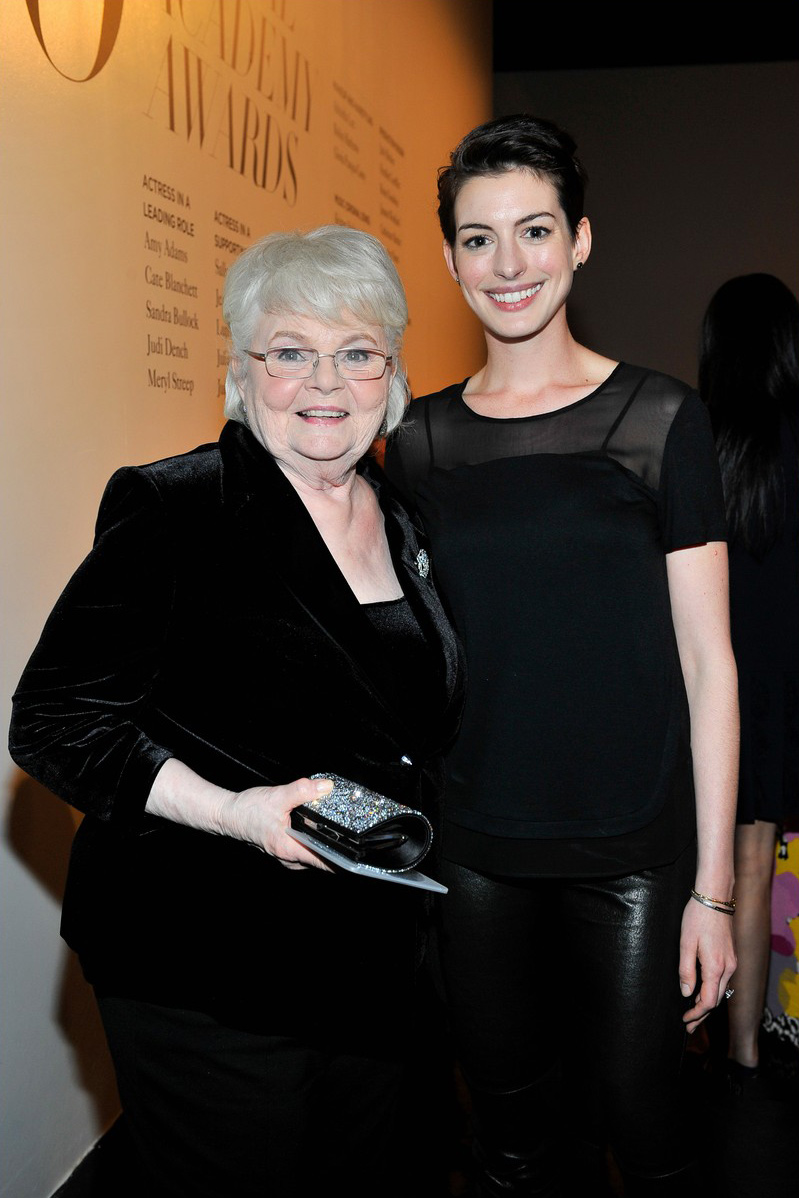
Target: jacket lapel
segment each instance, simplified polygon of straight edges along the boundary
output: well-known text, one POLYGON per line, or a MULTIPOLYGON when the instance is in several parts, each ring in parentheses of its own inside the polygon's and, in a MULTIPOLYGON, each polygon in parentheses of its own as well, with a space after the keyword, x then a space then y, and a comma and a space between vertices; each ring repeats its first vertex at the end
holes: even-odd
MULTIPOLYGON (((228 423, 220 436, 223 470, 223 504, 231 523, 231 533, 240 556, 251 559, 255 553, 258 565, 253 574, 279 579, 306 617, 337 645, 349 668, 359 672, 375 700, 386 709, 399 734, 406 730, 406 714, 394 701, 399 692, 382 643, 325 544, 303 502, 271 456, 244 426, 228 423)), ((428 578, 421 578, 416 558, 420 548, 413 524, 396 500, 386 494, 380 471, 369 463, 364 474, 377 493, 385 519, 386 534, 400 581, 415 615, 431 645, 440 645, 443 651, 443 680, 448 698, 453 698, 457 669, 457 644, 428 578)))
POLYGON ((413 522, 404 506, 399 502, 389 482, 376 464, 369 461, 364 472, 376 492, 385 517, 385 530, 395 568, 405 595, 428 643, 440 647, 443 671, 442 679, 447 699, 451 702, 455 696, 463 666, 459 642, 447 618, 433 584, 433 571, 428 540, 422 530, 413 522))

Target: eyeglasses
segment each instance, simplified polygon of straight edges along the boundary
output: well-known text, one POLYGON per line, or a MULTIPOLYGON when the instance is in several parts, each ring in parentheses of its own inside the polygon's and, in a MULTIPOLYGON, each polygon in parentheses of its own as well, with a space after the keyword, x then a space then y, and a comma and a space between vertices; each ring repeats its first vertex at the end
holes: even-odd
POLYGON ((376 350, 359 348, 345 348, 330 354, 321 354, 312 348, 286 347, 270 350, 262 353, 246 350, 249 356, 264 363, 267 372, 270 376, 280 378, 309 378, 314 374, 322 358, 332 358, 338 375, 345 380, 374 380, 382 378, 393 357, 376 350))

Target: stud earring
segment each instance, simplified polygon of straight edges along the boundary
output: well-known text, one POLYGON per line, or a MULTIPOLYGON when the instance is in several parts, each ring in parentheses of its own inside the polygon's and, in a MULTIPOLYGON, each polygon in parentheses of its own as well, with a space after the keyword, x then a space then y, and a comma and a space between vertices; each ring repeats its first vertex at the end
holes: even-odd
POLYGON ((580 260, 576 263, 575 267, 575 271, 580 271, 583 267, 583 262, 584 261, 580 260))

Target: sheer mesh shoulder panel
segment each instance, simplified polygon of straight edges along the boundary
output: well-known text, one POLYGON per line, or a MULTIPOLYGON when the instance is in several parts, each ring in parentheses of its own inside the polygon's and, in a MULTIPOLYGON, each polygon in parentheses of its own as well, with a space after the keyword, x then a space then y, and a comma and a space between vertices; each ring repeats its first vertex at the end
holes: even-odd
POLYGON ((691 390, 687 385, 660 373, 625 366, 625 371, 634 371, 641 376, 635 386, 629 403, 616 424, 609 432, 602 449, 611 457, 640 478, 655 491, 659 488, 667 439, 677 413, 691 390))
POLYGON ((654 490, 658 488, 665 444, 675 415, 690 388, 665 375, 621 363, 601 386, 584 399, 553 412, 527 417, 500 419, 478 415, 463 401, 464 382, 411 405, 408 429, 399 434, 396 458, 389 452, 386 465, 398 486, 411 496, 433 467, 449 470, 460 466, 534 454, 607 454, 654 490))
POLYGON ((445 396, 450 392, 459 393, 463 385, 450 388, 434 400, 427 398, 416 400, 410 406, 401 425, 387 442, 384 463, 385 473, 411 507, 415 508, 417 491, 420 485, 429 474, 433 460, 429 410, 435 401, 436 406, 446 404, 445 396))

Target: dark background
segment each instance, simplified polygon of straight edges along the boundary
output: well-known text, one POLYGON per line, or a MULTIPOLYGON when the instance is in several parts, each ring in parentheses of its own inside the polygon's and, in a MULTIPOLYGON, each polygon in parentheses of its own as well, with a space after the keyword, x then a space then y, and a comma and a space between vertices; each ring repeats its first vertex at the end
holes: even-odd
POLYGON ((760 3, 733 23, 730 9, 712 6, 712 18, 673 5, 619 6, 546 10, 494 0, 494 115, 525 111, 554 120, 573 135, 590 180, 585 207, 595 236, 592 257, 577 281, 570 304, 570 322, 577 337, 599 352, 695 381, 698 334, 704 310, 714 291, 729 277, 762 270, 776 275, 796 292, 799 281, 799 158, 796 135, 799 106, 799 25, 786 4, 760 3))

